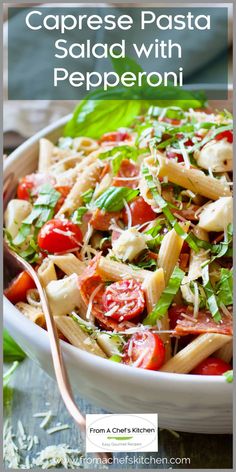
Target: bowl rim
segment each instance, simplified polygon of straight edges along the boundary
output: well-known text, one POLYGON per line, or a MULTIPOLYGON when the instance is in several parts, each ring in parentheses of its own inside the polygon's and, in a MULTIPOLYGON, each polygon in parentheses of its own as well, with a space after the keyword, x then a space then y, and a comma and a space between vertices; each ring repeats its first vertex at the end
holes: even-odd
MULTIPOLYGON (((71 352, 76 355, 76 353, 80 352, 80 357, 88 363, 93 368, 104 370, 109 376, 109 370, 112 376, 116 373, 124 379, 131 376, 133 380, 143 379, 143 381, 154 380, 172 382, 189 384, 200 385, 200 384, 207 385, 219 384, 223 386, 225 384, 226 388, 232 388, 232 384, 228 383, 223 375, 216 376, 210 375, 202 376, 194 374, 183 374, 155 371, 135 368, 121 363, 110 362, 110 368, 108 359, 103 358, 82 350, 62 340, 60 340, 63 350, 69 354, 71 352)), ((8 156, 3 165, 3 175, 8 173, 8 168, 14 165, 15 160, 19 159, 22 154, 33 145, 37 143, 40 138, 45 137, 50 133, 61 127, 71 118, 72 114, 69 114, 57 120, 53 123, 47 126, 26 140, 19 146, 8 156)), ((43 341, 44 347, 48 341, 47 331, 41 328, 23 316, 17 308, 3 295, 4 306, 2 311, 12 310, 16 312, 14 315, 22 316, 23 317, 19 320, 22 327, 22 322, 27 328, 27 326, 37 333, 36 339, 43 341)), ((3 317, 6 318, 6 312, 3 317)))

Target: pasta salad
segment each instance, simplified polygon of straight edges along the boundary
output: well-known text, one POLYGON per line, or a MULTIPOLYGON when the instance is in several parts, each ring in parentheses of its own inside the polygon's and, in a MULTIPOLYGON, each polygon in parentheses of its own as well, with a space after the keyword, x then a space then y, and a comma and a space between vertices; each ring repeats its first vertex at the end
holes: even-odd
MULTIPOLYGON (((233 222, 232 183, 233 149, 232 116, 228 111, 215 112, 174 107, 160 108, 152 105, 146 113, 136 117, 130 126, 102 135, 98 140, 87 137, 61 137, 56 144, 44 138, 39 141, 38 171, 19 179, 15 198, 10 201, 5 213, 5 236, 11 248, 33 265, 46 292, 60 338, 84 350, 113 361, 140 368, 165 372, 208 375, 219 375, 231 370, 232 348, 232 253, 233 222)), ((24 271, 5 289, 5 295, 25 316, 46 330, 46 325, 38 293, 30 276, 24 271)))

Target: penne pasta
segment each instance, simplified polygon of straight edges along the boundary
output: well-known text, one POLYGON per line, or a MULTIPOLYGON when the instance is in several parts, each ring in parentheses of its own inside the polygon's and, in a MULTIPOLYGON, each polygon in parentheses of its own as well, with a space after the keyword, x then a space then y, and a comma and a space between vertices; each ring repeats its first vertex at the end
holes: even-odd
POLYGON ((78 259, 74 254, 70 253, 62 255, 50 255, 49 257, 50 261, 54 264, 67 275, 69 276, 73 274, 82 275, 82 274, 86 267, 86 264, 78 259))
POLYGON ((57 327, 60 331, 71 344, 83 350, 96 355, 100 357, 106 358, 104 351, 99 347, 95 339, 94 339, 85 332, 83 330, 75 320, 70 317, 66 316, 56 316, 54 319, 57 327))
POLYGON ((146 277, 150 274, 147 270, 141 269, 134 269, 130 266, 126 264, 114 261, 105 257, 101 257, 98 262, 98 272, 104 280, 112 281, 116 281, 121 280, 127 278, 132 278, 136 279, 140 281, 144 281, 146 277))
MULTIPOLYGON (((198 253, 192 250, 190 252, 189 268, 188 273, 188 279, 189 281, 198 279, 202 274, 202 264, 203 264, 209 259, 209 255, 208 251, 204 249, 200 249, 198 253)), ((207 242, 208 241, 209 241, 208 233, 199 227, 197 225, 192 232, 199 238, 207 242)))
MULTIPOLYGON (((175 229, 170 230, 164 237, 161 244, 158 257, 158 266, 163 269, 164 273, 165 280, 165 284, 167 285, 170 277, 178 261, 179 257, 183 244, 183 238, 176 233, 175 229)), ((179 225, 187 232, 189 225, 188 223, 179 225)))
POLYGON ((44 328, 46 327, 46 320, 41 308, 33 306, 27 303, 21 302, 17 302, 16 306, 21 312, 27 318, 41 327, 44 328))
POLYGON ((76 182, 72 188, 65 201, 58 212, 56 216, 63 215, 70 216, 78 207, 82 205, 82 199, 81 194, 88 190, 92 187, 94 187, 98 179, 101 168, 101 161, 96 161, 88 166, 79 176, 76 182))
MULTIPOLYGON (((147 314, 151 313, 159 299, 165 287, 165 283, 164 272, 162 268, 161 268, 147 276, 142 285, 143 290, 144 290, 147 308, 147 314)), ((166 352, 165 360, 167 361, 171 356, 171 345, 169 333, 160 333, 159 335, 163 342, 165 346, 166 352)), ((160 331, 169 331, 169 322, 168 313, 160 322, 160 331)))
POLYGON ((195 340, 190 343, 183 349, 179 352, 166 363, 161 367, 160 371, 165 372, 182 373, 188 373, 192 371, 198 364, 208 357, 214 352, 226 344, 231 340, 231 336, 213 333, 205 333, 198 336, 195 340))
MULTIPOLYGON (((178 163, 177 164, 174 160, 166 159, 161 153, 157 153, 157 174, 159 178, 168 177, 169 181, 184 188, 188 189, 195 193, 197 193, 212 200, 216 200, 221 197, 226 196, 230 196, 231 192, 228 184, 221 181, 217 179, 207 176, 201 171, 197 169, 192 168, 188 169, 184 166, 178 163)), ((149 165, 153 163, 153 158, 148 158, 144 161, 149 165)))
POLYGON ((49 282, 57 280, 57 277, 55 268, 54 264, 52 260, 48 258, 46 258, 39 267, 38 270, 38 275, 41 283, 44 288, 49 284, 49 282))
POLYGON ((98 145, 97 141, 88 137, 78 137, 73 140, 73 148, 77 151, 83 151, 84 154, 88 154, 98 149, 98 145))
POLYGON ((47 139, 43 138, 41 138, 39 142, 39 156, 38 167, 38 171, 43 173, 44 172, 48 171, 51 165, 54 148, 54 146, 52 142, 47 139))
POLYGON ((226 344, 224 345, 214 353, 214 357, 216 357, 228 363, 232 360, 233 354, 233 341, 231 340, 226 344))

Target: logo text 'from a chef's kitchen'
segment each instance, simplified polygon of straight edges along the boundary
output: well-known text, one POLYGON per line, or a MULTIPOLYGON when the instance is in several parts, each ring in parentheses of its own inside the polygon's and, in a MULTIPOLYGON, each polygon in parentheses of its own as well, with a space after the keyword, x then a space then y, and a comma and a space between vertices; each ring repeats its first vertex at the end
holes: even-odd
POLYGON ((158 414, 90 414, 86 416, 86 452, 98 452, 102 451, 111 452, 130 452, 135 451, 158 452, 158 414))

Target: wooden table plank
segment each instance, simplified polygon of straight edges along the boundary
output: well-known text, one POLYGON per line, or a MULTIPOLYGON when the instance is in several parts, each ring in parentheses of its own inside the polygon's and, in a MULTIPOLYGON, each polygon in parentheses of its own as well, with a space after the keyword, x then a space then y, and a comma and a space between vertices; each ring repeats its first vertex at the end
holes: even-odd
MULTIPOLYGON (((27 434, 39 436, 40 444, 31 451, 31 458, 36 456, 36 453, 51 444, 67 443, 71 448, 83 449, 80 433, 68 414, 60 397, 55 381, 48 377, 33 361, 27 359, 18 366, 10 382, 13 389, 13 395, 11 400, 5 407, 5 419, 9 418, 13 426, 13 431, 17 430, 17 421, 21 419, 27 434), (42 419, 34 418, 32 414, 42 411, 48 411, 50 408, 56 416, 49 426, 53 426, 58 422, 70 424, 70 429, 49 436, 45 430, 38 428, 42 419)), ((228 435, 208 435, 181 433, 179 439, 168 431, 162 429, 159 433, 159 453, 146 454, 114 454, 115 460, 127 456, 129 460, 135 460, 144 463, 134 464, 114 464, 109 466, 110 469, 155 468, 161 469, 170 468, 210 468, 214 469, 232 468, 232 437, 228 435), (170 464, 170 458, 190 458, 191 464, 170 464), (143 461, 149 460, 151 455, 153 460, 158 458, 162 463, 155 465, 151 462, 150 466, 143 461)), ((76 400, 83 413, 102 413, 102 410, 86 402, 77 395, 76 400)), ((92 469, 91 465, 85 463, 84 468, 92 469)), ((90 453, 89 458, 94 457, 90 453)), ((103 468, 100 464, 98 468, 103 468)))

